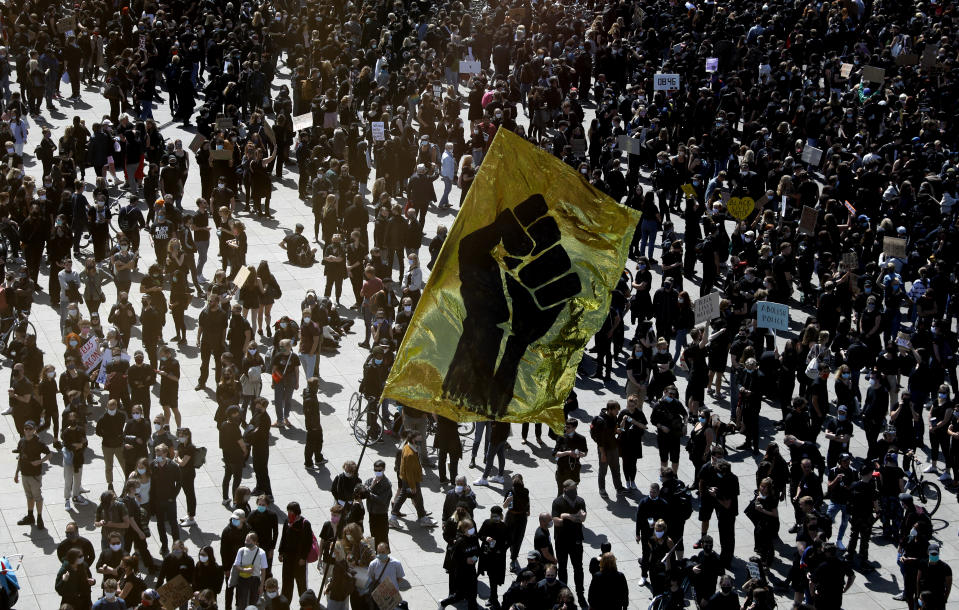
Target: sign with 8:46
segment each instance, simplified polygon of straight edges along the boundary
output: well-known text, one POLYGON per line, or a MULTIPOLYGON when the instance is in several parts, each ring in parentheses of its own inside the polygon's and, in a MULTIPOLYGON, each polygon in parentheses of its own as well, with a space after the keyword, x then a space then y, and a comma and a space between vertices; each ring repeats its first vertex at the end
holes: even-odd
POLYGON ((673 91, 680 89, 680 74, 666 74, 658 73, 654 75, 654 90, 673 91))

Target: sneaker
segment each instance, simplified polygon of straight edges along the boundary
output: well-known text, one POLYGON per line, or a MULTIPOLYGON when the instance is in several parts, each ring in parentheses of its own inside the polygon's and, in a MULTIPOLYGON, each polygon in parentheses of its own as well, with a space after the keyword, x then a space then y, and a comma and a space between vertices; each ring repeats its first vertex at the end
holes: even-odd
POLYGON ((316 462, 319 467, 328 463, 328 460, 324 458, 322 458, 316 462))
POLYGON ((401 525, 397 518, 393 517, 391 517, 388 521, 389 528, 390 527, 396 529, 401 529, 401 525))
POLYGON ((35 522, 34 516, 32 513, 28 513, 28 514, 18 521, 16 525, 33 525, 35 522))
POLYGON ((36 522, 36 527, 40 530, 45 530, 45 526, 42 518, 43 517, 38 515, 36 522))
POLYGON ((187 518, 181 518, 179 521, 181 526, 186 527, 188 527, 196 525, 196 523, 194 519, 190 517, 185 517, 187 518))
POLYGON ((931 463, 930 465, 926 467, 923 471, 925 473, 933 473, 937 472, 937 468, 935 463, 931 463))
POLYGON ((646 577, 645 576, 641 576, 637 584, 641 587, 645 587, 648 586, 648 581, 646 577))
POLYGON ((66 499, 64 505, 64 509, 67 511, 72 511, 72 508, 71 503, 69 499, 66 499))
POLYGON ((81 487, 79 491, 79 494, 89 493, 90 491, 91 490, 81 487))
POLYGON ((428 516, 424 516, 417 521, 418 525, 425 527, 435 527, 436 523, 428 516))
POLYGON ((223 499, 221 503, 224 506, 230 507, 231 501, 230 499, 223 499))
POLYGON ((207 279, 201 274, 200 273, 197 277, 197 280, 200 282, 198 283, 204 284, 208 283, 207 279))
POLYGON ((490 477, 489 481, 494 483, 503 484, 505 480, 503 476, 499 475, 495 475, 491 477, 490 477))
POLYGON ((2 412, 0 412, 0 415, 9 415, 13 413, 12 408, 9 407, 2 412))
POLYGON ((845 545, 841 540, 836 540, 836 545, 837 549, 841 551, 845 551, 846 550, 846 546, 845 545))
POLYGON ((490 482, 486 479, 481 477, 472 483, 477 486, 488 486, 490 482))
POLYGON ((892 599, 896 601, 906 601, 906 596, 904 592, 900 592, 899 594, 895 595, 892 599))
POLYGON ((73 501, 76 506, 84 506, 89 504, 90 502, 81 495, 80 495, 73 497, 73 501))

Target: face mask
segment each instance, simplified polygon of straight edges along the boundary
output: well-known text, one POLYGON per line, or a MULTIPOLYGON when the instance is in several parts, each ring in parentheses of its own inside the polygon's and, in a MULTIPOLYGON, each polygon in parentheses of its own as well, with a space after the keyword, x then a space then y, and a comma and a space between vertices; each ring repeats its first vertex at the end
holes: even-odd
POLYGON ((117 409, 107 409, 107 414, 111 416, 112 416, 116 415, 117 411, 117 409))
POLYGON ((576 490, 572 489, 573 490, 566 490, 564 491, 564 495, 569 499, 575 499, 576 497, 576 490))
POLYGON ((571 431, 566 433, 566 437, 571 438, 575 435, 575 432, 571 431))
POLYGON ((110 546, 111 550, 115 551, 119 551, 122 547, 122 544, 110 544, 110 546))
POLYGON ((77 347, 78 343, 77 341, 73 340, 72 340, 69 342, 71 347, 77 347))
POLYGON ((843 414, 839 414, 837 417, 838 421, 844 421, 847 419, 847 415, 843 414))
POLYGON ((178 436, 178 442, 182 444, 187 442, 188 437, 184 436, 178 436))
POLYGON ((932 563, 938 562, 939 558, 939 554, 930 554, 929 557, 929 562, 932 563))
POLYGON ((281 328, 286 329, 288 325, 286 322, 281 322, 280 324, 281 328))
POLYGON ((162 429, 162 424, 156 424, 156 422, 153 426, 154 430, 157 432, 161 431, 162 429))
POLYGON ((66 534, 66 538, 70 540, 75 540, 80 537, 79 536, 77 532, 67 532, 66 534))
POLYGON ((277 591, 265 591, 267 598, 271 599, 275 599, 279 594, 279 592, 277 591))
POLYGON ((871 387, 878 387, 879 383, 880 382, 876 379, 871 379, 870 382, 871 387))
POLYGON ((704 417, 700 417, 699 419, 700 423, 706 423, 707 421, 708 420, 704 417))
POLYGON ((246 543, 245 546, 246 548, 251 550, 255 548, 256 546, 254 543, 250 542, 251 543, 246 543))
POLYGON ((55 371, 51 371, 47 373, 47 377, 51 379, 55 378, 56 374, 55 371))
POLYGON ((462 485, 456 485, 454 488, 455 493, 460 494, 458 493, 462 493, 464 489, 464 486, 462 485))
MULTIPOLYGON (((115 590, 114 592, 105 592, 104 596, 105 598, 106 599, 111 601, 115 599, 116 595, 116 594, 115 590)), ((115 549, 113 550, 117 550, 119 549, 115 549)))
POLYGON ((947 394, 943 393, 939 393, 937 397, 941 400, 945 400, 948 398, 947 394))
POLYGON ((476 531, 476 529, 474 528, 469 528, 466 533, 467 533, 467 535, 471 536, 475 535, 476 531))
POLYGON ((178 549, 176 549, 172 551, 173 556, 177 558, 178 558, 182 557, 183 553, 183 551, 178 549))
POLYGON ((308 316, 307 316, 303 318, 303 323, 306 324, 310 323, 311 318, 308 316))
POLYGON ((240 527, 241 521, 242 520, 234 518, 230 520, 233 527, 240 527))
POLYGON ((142 414, 138 413, 134 413, 132 416, 133 420, 138 421, 142 419, 142 414))
POLYGON ((147 470, 144 468, 138 468, 137 470, 138 474, 142 475, 146 474, 147 470))
POLYGON ((918 534, 917 530, 914 528, 910 530, 909 534, 909 538, 912 539, 916 538, 918 534))
POLYGON ((554 575, 548 575, 545 577, 547 581, 551 583, 556 581, 556 576, 554 575))
POLYGON ((408 313, 410 313, 412 309, 412 306, 407 306, 404 306, 404 311, 408 313))
POLYGON ((663 531, 654 531, 654 534, 657 539, 662 538, 665 534, 665 532, 663 531))
POLYGON ((379 365, 383 363, 383 360, 381 359, 374 359, 374 363, 377 365, 379 365))
POLYGON ((168 356, 162 356, 161 355, 160 360, 164 362, 168 360, 168 356))
POLYGON ((729 586, 722 586, 721 589, 722 593, 727 595, 731 593, 733 587, 729 586))
POLYGON ((208 556, 204 554, 200 554, 202 555, 198 555, 198 559, 201 563, 205 563, 208 559, 208 556))

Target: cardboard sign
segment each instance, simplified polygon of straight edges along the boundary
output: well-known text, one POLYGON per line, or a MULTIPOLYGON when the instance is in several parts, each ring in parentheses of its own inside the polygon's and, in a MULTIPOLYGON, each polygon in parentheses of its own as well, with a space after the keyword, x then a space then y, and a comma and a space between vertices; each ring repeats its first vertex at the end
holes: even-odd
POLYGON ((371 122, 371 126, 372 136, 374 141, 385 141, 385 123, 381 121, 375 121, 371 122))
POLYGON ((789 323, 789 308, 787 305, 766 301, 757 302, 757 326, 760 328, 766 328, 777 331, 788 331, 789 323))
POLYGON ((237 272, 233 279, 233 283, 238 289, 242 288, 249 278, 251 274, 250 270, 248 266, 242 266, 237 272))
POLYGON ((292 127, 294 131, 300 131, 312 127, 313 121, 312 113, 305 113, 292 118, 292 127))
POLYGON ((658 73, 654 75, 654 91, 676 91, 680 89, 680 74, 664 74, 658 73))
POLYGON ((872 66, 864 66, 862 74, 862 81, 881 84, 884 81, 885 69, 872 66))
POLYGON ((856 252, 844 252, 842 256, 842 262, 847 270, 854 270, 859 268, 858 254, 856 252))
POLYGON ((919 64, 919 56, 916 54, 907 54, 903 53, 896 57, 896 66, 910 66, 919 64))
POLYGON ((883 253, 890 257, 897 258, 905 258, 906 254, 906 241, 905 239, 886 236, 883 240, 883 253))
POLYGON ((706 73, 714 73, 718 71, 718 65, 719 59, 715 57, 706 59, 705 68, 706 73))
POLYGON ((56 21, 56 26, 58 33, 65 34, 72 31, 76 31, 76 20, 73 16, 65 17, 56 21))
POLYGON ((844 203, 845 208, 846 208, 851 216, 855 216, 856 214, 856 208, 847 200, 845 200, 844 203))
POLYGON ((263 130, 264 134, 270 141, 274 145, 276 145, 276 139, 274 131, 268 123, 264 122, 263 125, 263 130))
POLYGON ((371 595, 379 610, 394 610, 404 600, 391 579, 382 579, 371 595))
POLYGON ((462 60, 459 64, 459 74, 479 74, 481 71, 481 62, 477 60, 462 60))
POLYGON ((625 135, 620 135, 617 140, 618 146, 621 150, 629 154, 639 155, 641 152, 641 140, 625 135))
POLYGON ((801 234, 814 234, 818 218, 818 213, 816 209, 808 206, 803 206, 803 208, 798 229, 801 234))
POLYGON ((233 153, 232 149, 225 149, 212 150, 209 157, 213 160, 228 161, 233 159, 233 153))
POLYGON ((921 67, 926 68, 934 67, 937 63, 938 59, 938 45, 927 44, 924 49, 921 60, 921 67))
POLYGON ((810 165, 817 167, 819 166, 823 155, 823 151, 815 147, 807 145, 803 149, 801 157, 802 161, 810 165))
POLYGON ((92 336, 80 347, 80 352, 81 362, 85 370, 89 374, 101 363, 102 355, 99 349, 99 344, 97 336, 92 336))
POLYGON ((713 292, 694 301, 695 322, 697 325, 719 317, 720 313, 720 294, 717 292, 713 292))
POLYGON ((185 579, 182 575, 178 575, 160 587, 157 591, 160 597, 160 602, 164 610, 175 610, 184 605, 189 601, 193 594, 193 588, 185 579))
POLYGON ((842 63, 840 70, 840 76, 843 78, 849 78, 850 75, 853 68, 853 64, 847 63, 842 63))
POLYGON ((586 155, 587 149, 587 142, 585 138, 573 138, 569 141, 574 155, 581 157, 586 155))
POLYGON ((192 152, 196 153, 199 151, 206 139, 202 134, 196 134, 188 147, 192 152))
POLYGON ((727 204, 727 209, 732 216, 738 220, 744 220, 752 213, 756 206, 755 201, 749 196, 741 198, 731 198, 727 204))
POLYGON ((324 118, 323 129, 335 129, 339 124, 338 113, 334 112, 326 112, 324 114, 324 118))
POLYGON ((227 131, 233 128, 234 124, 233 118, 222 116, 216 119, 215 124, 216 129, 219 130, 227 131))

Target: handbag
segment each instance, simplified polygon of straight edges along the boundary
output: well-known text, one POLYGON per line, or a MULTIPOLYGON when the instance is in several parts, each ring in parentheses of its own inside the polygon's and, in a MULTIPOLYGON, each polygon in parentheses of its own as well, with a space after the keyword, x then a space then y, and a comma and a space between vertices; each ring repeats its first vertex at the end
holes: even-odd
POLYGON ((806 376, 811 380, 817 379, 819 375, 819 360, 818 356, 817 356, 810 359, 806 366, 805 371, 806 376))
POLYGON ((383 568, 380 574, 375 580, 369 581, 364 589, 360 594, 359 610, 381 610, 373 597, 373 593, 376 589, 385 573, 386 569, 389 564, 387 563, 383 568))
POLYGON ((319 559, 320 553, 320 549, 315 533, 312 533, 312 540, 311 549, 306 558, 307 563, 315 563, 319 559))
POLYGON ((274 384, 279 383, 284 379, 287 369, 292 357, 292 350, 285 364, 282 372, 274 371, 272 374, 272 379, 274 384))

